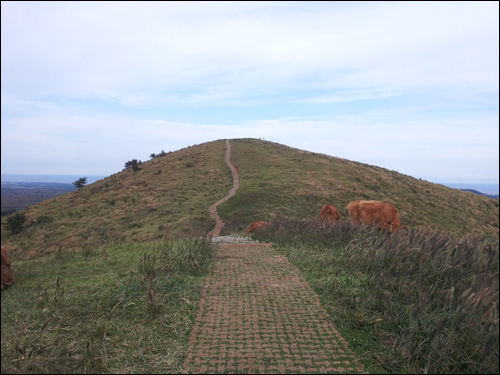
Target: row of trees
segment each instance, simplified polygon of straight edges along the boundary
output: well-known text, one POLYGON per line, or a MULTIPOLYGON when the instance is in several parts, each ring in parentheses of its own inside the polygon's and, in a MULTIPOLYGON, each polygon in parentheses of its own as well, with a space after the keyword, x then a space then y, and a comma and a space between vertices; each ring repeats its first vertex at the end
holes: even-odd
MULTIPOLYGON (((142 161, 136 159, 132 159, 134 160, 127 161, 123 170, 130 169, 136 171, 141 169, 140 166, 142 163, 142 161)), ((161 157, 167 154, 163 149, 159 154, 153 153, 150 155, 150 159, 154 159, 158 157, 161 157)))
POLYGON ((161 157, 167 154, 163 149, 159 154, 152 153, 150 156, 151 159, 158 158, 156 157, 161 157))

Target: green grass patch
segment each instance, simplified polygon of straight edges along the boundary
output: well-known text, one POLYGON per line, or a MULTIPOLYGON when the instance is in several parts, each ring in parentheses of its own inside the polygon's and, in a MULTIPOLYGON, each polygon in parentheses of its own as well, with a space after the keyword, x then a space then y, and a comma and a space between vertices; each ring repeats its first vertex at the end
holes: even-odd
POLYGON ((335 205, 343 217, 347 218, 346 207, 350 201, 360 199, 379 200, 391 203, 398 208, 402 225, 407 225, 413 228, 429 227, 440 230, 456 232, 463 235, 471 232, 489 236, 494 242, 498 237, 498 200, 480 196, 421 180, 383 168, 316 153, 299 150, 275 143, 250 139, 231 140, 232 150, 231 161, 238 169, 240 187, 235 196, 218 207, 218 212, 225 224, 222 234, 241 233, 254 221, 265 221, 282 217, 305 219, 318 218, 323 204, 335 205))
POLYGON ((186 239, 175 241, 157 241, 140 244, 119 245, 15 263, 12 268, 17 282, 2 293, 1 311, 2 359, 2 373, 180 373, 189 334, 197 311, 202 285, 213 250, 212 244, 200 239, 186 239))

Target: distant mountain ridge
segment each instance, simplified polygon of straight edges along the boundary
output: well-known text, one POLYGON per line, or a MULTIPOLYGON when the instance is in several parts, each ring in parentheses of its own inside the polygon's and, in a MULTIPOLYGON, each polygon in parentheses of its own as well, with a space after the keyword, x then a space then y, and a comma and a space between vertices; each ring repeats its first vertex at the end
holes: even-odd
POLYGON ((496 195, 490 194, 486 194, 473 189, 460 189, 460 190, 474 193, 480 195, 485 196, 496 199, 499 199, 499 195, 497 193, 496 195))
POLYGON ((470 189, 475 190, 484 194, 491 195, 498 195, 500 192, 500 187, 498 183, 476 183, 472 182, 464 183, 456 183, 436 182, 451 188, 463 190, 466 189, 470 189))

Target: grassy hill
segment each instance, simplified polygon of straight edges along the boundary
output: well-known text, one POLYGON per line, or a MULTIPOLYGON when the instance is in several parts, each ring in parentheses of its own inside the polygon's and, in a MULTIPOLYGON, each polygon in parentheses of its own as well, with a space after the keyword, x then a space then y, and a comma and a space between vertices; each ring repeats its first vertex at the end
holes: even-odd
MULTIPOLYGON (((172 152, 141 164, 141 170, 135 171, 128 169, 75 191, 23 209, 29 223, 21 233, 13 235, 2 227, 2 242, 15 258, 31 258, 41 255, 96 247, 100 245, 148 241, 164 238, 181 238, 205 235, 214 225, 208 214, 208 207, 226 194, 232 186, 231 175, 224 161, 226 142, 219 140, 172 152)), ((499 214, 497 200, 431 183, 382 168, 343 159, 296 149, 275 143, 253 139, 232 139, 232 162, 239 169, 240 188, 234 197, 219 207, 219 214, 226 223, 223 233, 242 233, 252 221, 272 219, 283 216, 298 218, 318 217, 321 207, 327 203, 335 205, 346 219, 345 207, 349 201, 357 199, 375 199, 394 203, 399 210, 401 222, 412 227, 423 226, 460 233, 476 232, 497 239, 499 214)))
POLYGON ((300 218, 318 217, 322 206, 327 203, 335 205, 346 219, 346 207, 349 201, 359 199, 374 199, 393 203, 398 208, 402 224, 414 227, 424 226, 464 234, 470 232, 475 232, 497 238, 499 217, 498 201, 425 181, 382 168, 316 153, 299 150, 275 143, 249 139, 232 140, 232 163, 239 168, 240 188, 235 196, 217 210, 227 223, 223 231, 228 232, 240 232, 254 221, 271 219, 281 216, 300 218))
MULTIPOLYGON (((217 209, 225 222, 224 233, 241 233, 255 220, 275 219, 269 233, 260 233, 262 241, 273 241, 280 252, 301 269, 346 339, 370 373, 498 373, 498 244, 491 246, 478 240, 463 240, 425 228, 463 234, 474 233, 498 241, 498 200, 433 184, 378 167, 290 148, 279 144, 252 139, 231 140, 233 163, 239 171, 240 188, 235 195, 217 209), (418 229, 396 236, 355 228, 346 221, 332 229, 319 225, 316 220, 324 203, 335 204, 346 219, 345 205, 353 199, 378 199, 394 203, 399 209, 402 223, 418 229)), ((226 195, 232 185, 231 174, 225 163, 225 141, 220 140, 182 149, 143 163, 138 171, 126 170, 72 192, 23 209, 28 220, 25 229, 14 235, 2 226, 2 242, 11 256, 16 283, 2 293, 2 373, 182 373, 182 363, 215 246, 198 238, 214 228, 208 213, 208 207, 226 195)))
POLYGON ((170 239, 184 237, 202 236, 212 228, 213 223, 208 214, 208 207, 216 201, 226 195, 232 184, 230 172, 224 161, 225 153, 225 141, 215 141, 207 144, 192 146, 142 163, 140 170, 127 169, 70 193, 47 200, 23 210, 30 224, 19 234, 12 235, 2 227, 2 243, 10 252, 14 258, 31 258, 36 256, 96 247, 106 244, 141 242, 165 238, 170 239))

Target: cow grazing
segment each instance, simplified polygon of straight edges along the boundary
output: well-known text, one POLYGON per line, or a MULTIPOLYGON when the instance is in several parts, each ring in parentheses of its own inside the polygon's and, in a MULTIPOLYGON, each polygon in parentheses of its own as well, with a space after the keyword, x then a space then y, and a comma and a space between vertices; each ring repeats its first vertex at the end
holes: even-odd
POLYGON ((325 223, 330 223, 332 224, 336 222, 341 220, 341 216, 336 207, 332 205, 328 204, 324 205, 320 213, 320 217, 322 222, 325 223))
POLYGON ((400 223, 398 211, 394 205, 389 203, 374 200, 366 201, 357 200, 349 203, 347 206, 348 213, 353 224, 357 225, 361 222, 367 225, 374 225, 383 230, 388 230, 393 234, 397 233, 400 223))
POLYGON ((11 268, 11 261, 5 250, 3 246, 1 248, 1 288, 2 290, 7 286, 11 286, 14 282, 14 277, 11 268))
POLYGON ((257 229, 261 229, 264 226, 265 222, 263 221, 255 221, 257 222, 253 222, 249 228, 244 232, 247 234, 252 233, 253 231, 257 229))

